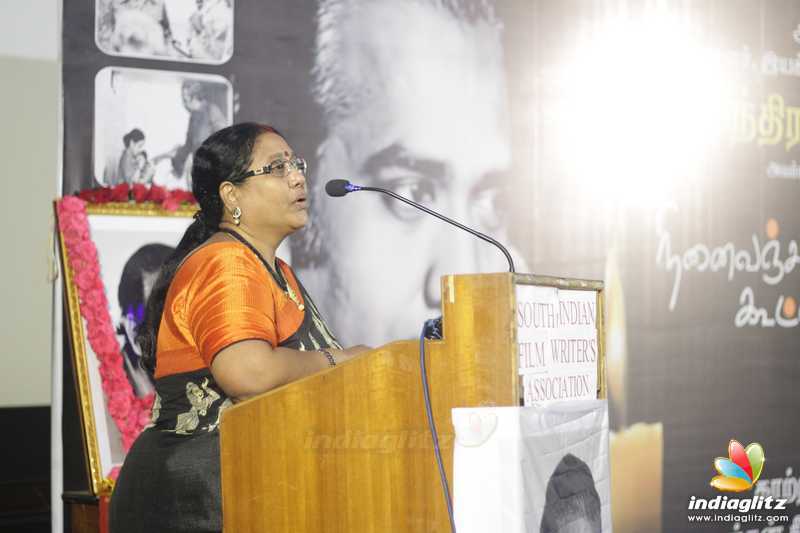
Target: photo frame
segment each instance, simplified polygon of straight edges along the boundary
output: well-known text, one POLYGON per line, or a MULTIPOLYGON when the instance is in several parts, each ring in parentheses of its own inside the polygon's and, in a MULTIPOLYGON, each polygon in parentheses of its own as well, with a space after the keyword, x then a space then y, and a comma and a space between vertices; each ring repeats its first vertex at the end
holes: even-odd
POLYGON ((169 189, 191 190, 191 164, 193 153, 211 133, 233 124, 234 90, 230 81, 221 75, 110 66, 100 69, 95 76, 93 134, 93 168, 94 182, 105 187, 112 187, 124 183, 131 185, 157 186, 169 189))
POLYGON ((193 2, 182 0, 122 0, 95 0, 94 40, 98 49, 111 56, 217 65, 225 63, 232 57, 234 49, 234 0, 205 0, 193 2))
POLYGON ((148 423, 153 399, 152 384, 136 358, 138 347, 131 338, 143 315, 144 302, 162 263, 181 238, 197 208, 194 204, 184 204, 171 211, 153 203, 87 203, 76 197, 65 197, 56 203, 59 250, 66 308, 66 329, 69 333, 75 382, 90 490, 98 496, 110 494, 118 471, 131 444, 148 423))

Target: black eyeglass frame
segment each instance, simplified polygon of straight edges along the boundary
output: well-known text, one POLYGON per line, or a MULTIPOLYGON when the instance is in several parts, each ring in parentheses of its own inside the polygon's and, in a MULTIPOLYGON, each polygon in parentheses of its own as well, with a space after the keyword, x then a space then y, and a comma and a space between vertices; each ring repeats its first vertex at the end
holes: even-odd
POLYGON ((251 177, 261 175, 273 175, 282 178, 288 176, 292 168, 300 172, 304 177, 306 174, 308 165, 305 159, 297 156, 293 156, 289 160, 281 159, 277 160, 259 169, 251 170, 242 175, 244 177, 251 177), (285 164, 287 169, 285 174, 278 174, 273 172, 273 165, 285 164))

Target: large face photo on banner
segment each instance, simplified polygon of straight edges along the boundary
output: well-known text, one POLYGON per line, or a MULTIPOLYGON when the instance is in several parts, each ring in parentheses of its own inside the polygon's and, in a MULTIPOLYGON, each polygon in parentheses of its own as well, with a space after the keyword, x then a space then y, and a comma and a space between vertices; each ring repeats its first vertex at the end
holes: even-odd
MULTIPOLYGON (((502 255, 484 242, 396 200, 373 193, 358 193, 336 200, 325 198, 323 190, 327 178, 346 177, 359 185, 386 188, 510 245, 507 217, 512 166, 512 146, 501 21, 490 3, 470 2, 441 5, 427 2, 350 4, 323 0, 319 1, 312 92, 321 110, 325 135, 317 149, 317 165, 309 185, 312 201, 311 224, 292 249, 294 263, 331 321, 333 329, 345 343, 363 342, 371 346, 418 335, 423 320, 441 314, 440 278, 445 274, 505 271, 508 267, 502 255), (370 71, 365 79, 356 73, 370 71)), ((526 271, 525 256, 511 246, 519 271, 526 271)))
POLYGON ((143 320, 145 303, 163 262, 169 257, 191 221, 192 207, 170 212, 156 208, 125 204, 90 205, 84 209, 83 202, 74 197, 60 201, 57 208, 67 309, 84 442, 88 458, 89 478, 96 495, 107 491, 132 442, 149 419, 154 397, 153 380, 142 365, 141 354, 136 338, 137 329, 143 320))

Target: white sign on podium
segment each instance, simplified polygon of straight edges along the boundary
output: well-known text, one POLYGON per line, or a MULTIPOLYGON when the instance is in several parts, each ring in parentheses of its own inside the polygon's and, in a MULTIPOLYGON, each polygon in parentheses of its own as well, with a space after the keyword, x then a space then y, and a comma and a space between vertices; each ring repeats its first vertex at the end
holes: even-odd
POLYGON ((552 287, 518 284, 516 288, 517 312, 517 333, 519 364, 519 373, 522 377, 525 406, 544 405, 556 401, 597 399, 598 385, 598 359, 600 355, 597 324, 597 293, 593 290, 566 290, 552 287))

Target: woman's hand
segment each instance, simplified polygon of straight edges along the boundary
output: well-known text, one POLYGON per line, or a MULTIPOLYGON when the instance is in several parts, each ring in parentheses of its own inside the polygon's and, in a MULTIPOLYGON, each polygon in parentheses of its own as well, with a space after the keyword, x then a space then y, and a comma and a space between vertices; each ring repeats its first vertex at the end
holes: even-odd
POLYGON ((364 345, 356 345, 351 347, 344 350, 347 353, 352 356, 358 355, 364 352, 372 350, 374 348, 364 345))
POLYGON ((332 355, 337 363, 345 362, 367 351, 373 350, 372 348, 364 345, 357 345, 352 347, 340 350, 336 349, 330 349, 332 355))

